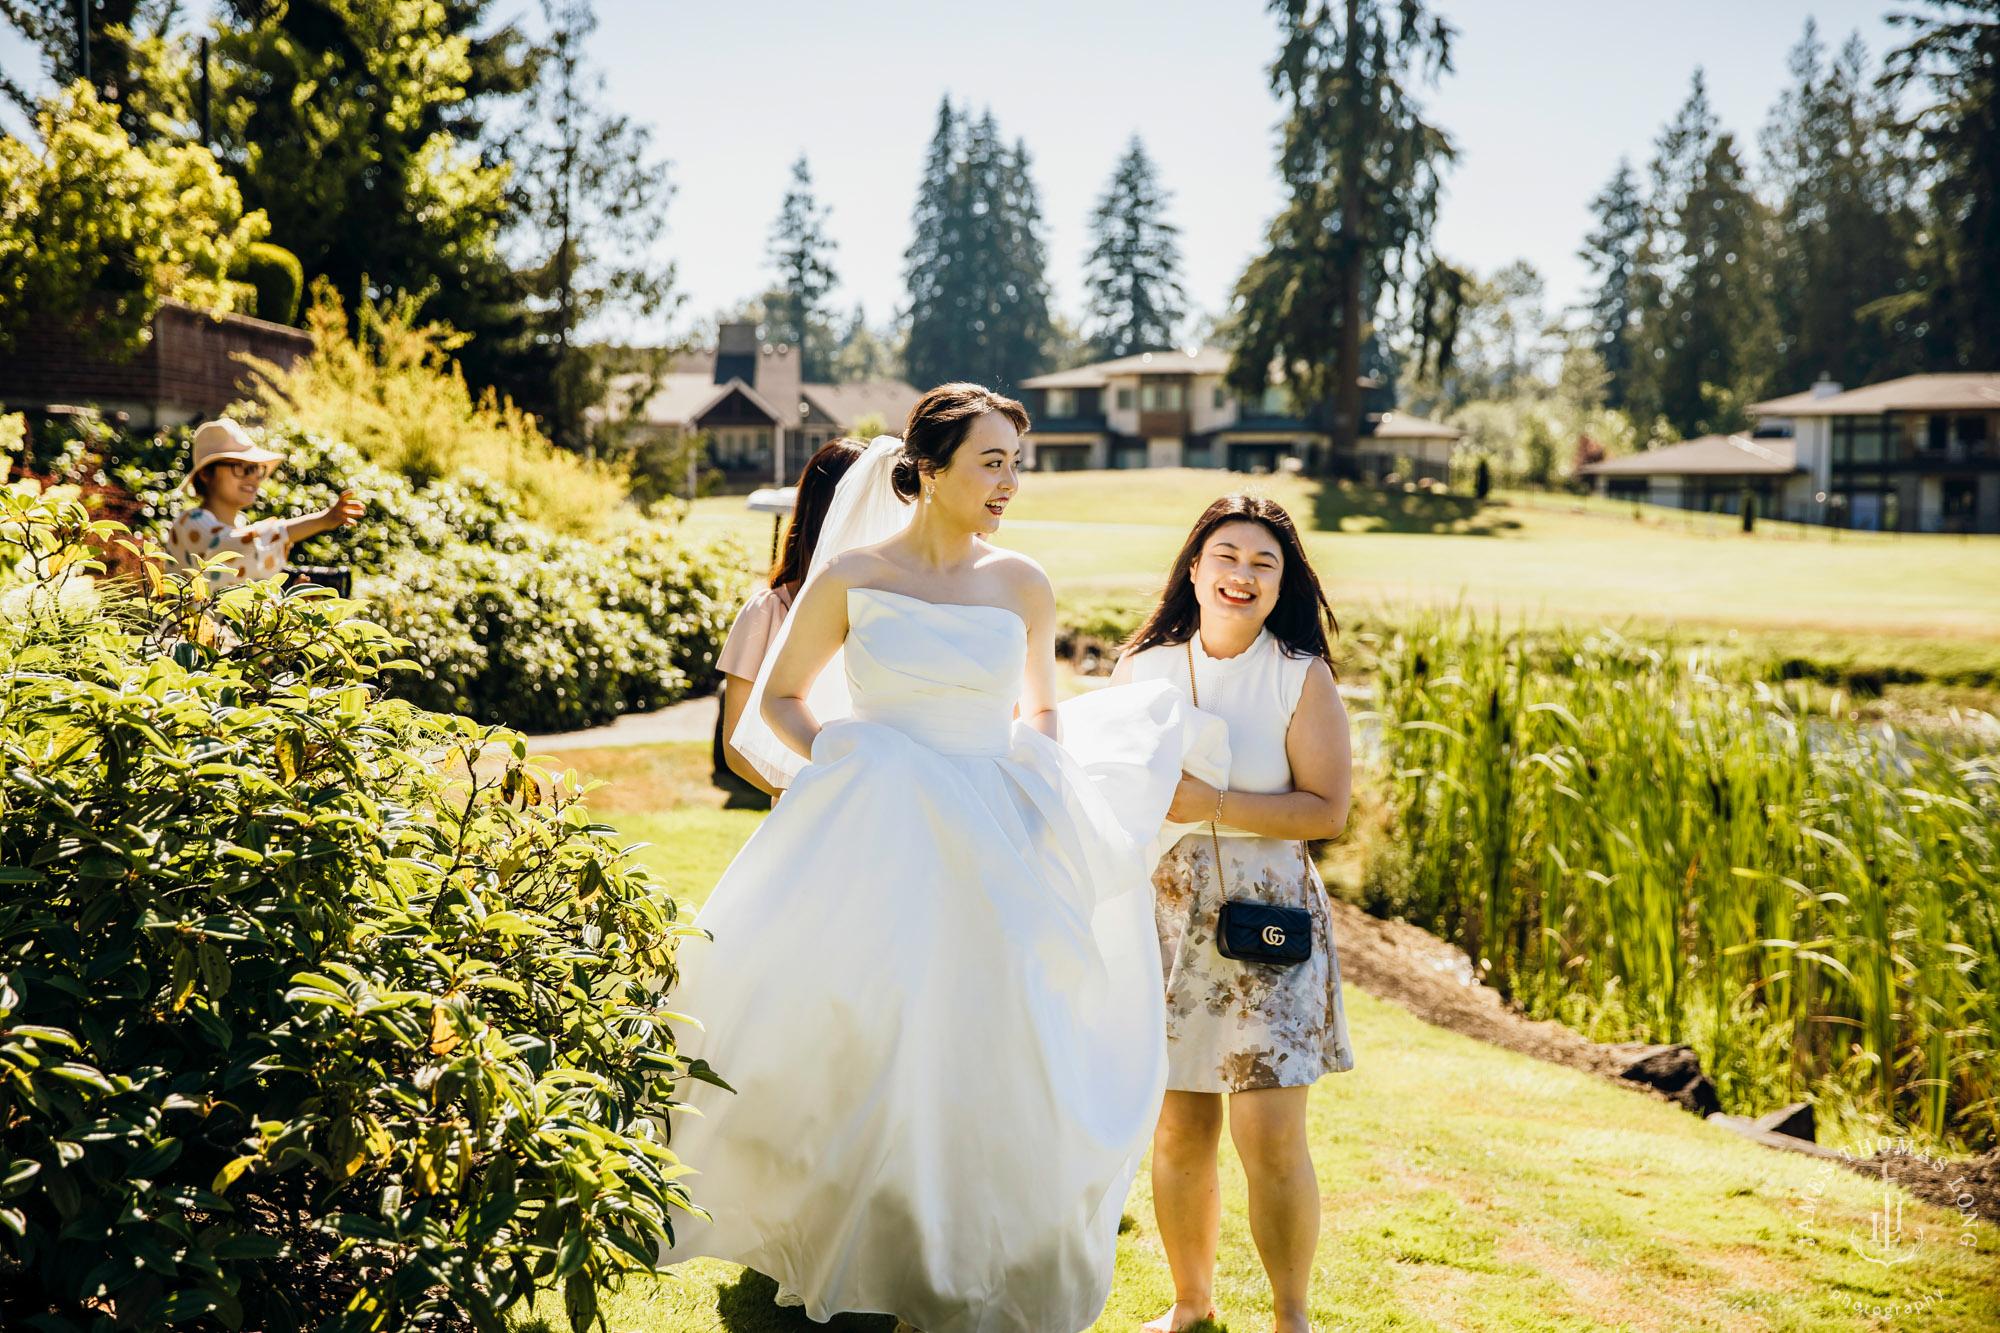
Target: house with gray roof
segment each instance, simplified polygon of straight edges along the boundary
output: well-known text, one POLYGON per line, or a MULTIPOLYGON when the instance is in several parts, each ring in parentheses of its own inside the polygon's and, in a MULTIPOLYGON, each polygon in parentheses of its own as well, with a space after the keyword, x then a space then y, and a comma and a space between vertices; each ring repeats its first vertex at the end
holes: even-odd
POLYGON ((716 348, 682 354, 669 373, 653 379, 638 375, 615 376, 609 385, 611 401, 622 406, 639 392, 651 391, 636 413, 640 427, 668 434, 700 432, 707 437, 709 464, 722 473, 727 489, 793 484, 812 455, 830 440, 852 435, 872 420, 886 433, 898 433, 921 394, 900 379, 838 384, 802 381, 798 349, 788 344, 761 342, 752 323, 722 325, 716 348))
MULTIPOLYGON (((1299 416, 1282 386, 1274 384, 1252 402, 1241 398, 1223 382, 1230 355, 1224 348, 1150 351, 1023 380, 1022 395, 1033 424, 1025 440, 1033 469, 1049 471, 1162 467, 1224 468, 1242 472, 1273 472, 1290 457, 1317 471, 1331 438, 1323 411, 1299 416)), ((1394 473, 1448 479, 1451 452, 1465 432, 1406 413, 1367 413, 1353 457, 1337 461, 1336 470, 1369 480, 1394 473)))
POLYGON ((1746 491, 1757 496, 1759 513, 1794 521, 1882 531, 2000 534, 2000 373, 1913 375, 1851 390, 1824 379, 1806 391, 1754 404, 1748 409, 1758 424, 1752 436, 1714 436, 1585 467, 1600 493, 1687 508, 1737 510, 1746 491))

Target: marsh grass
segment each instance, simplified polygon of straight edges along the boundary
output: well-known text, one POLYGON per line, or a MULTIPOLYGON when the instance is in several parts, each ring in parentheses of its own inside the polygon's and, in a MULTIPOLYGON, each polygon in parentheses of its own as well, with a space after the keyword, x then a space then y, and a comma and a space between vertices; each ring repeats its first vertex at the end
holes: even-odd
POLYGON ((1993 1034, 2000 1025, 2000 759, 1853 722, 1840 695, 1809 683, 1724 683, 1704 650, 1680 654, 1598 632, 1536 643, 1464 614, 1415 619, 1375 645, 1379 748, 1375 771, 1396 837, 1365 873, 1363 903, 1380 914, 1400 914, 1461 944, 1488 982, 1598 1038, 1691 1043, 1702 1055, 1727 1109, 1751 1114, 1808 1095, 1836 1116, 1920 1129, 1936 1141, 1989 1147, 2000 1127, 1993 1034))

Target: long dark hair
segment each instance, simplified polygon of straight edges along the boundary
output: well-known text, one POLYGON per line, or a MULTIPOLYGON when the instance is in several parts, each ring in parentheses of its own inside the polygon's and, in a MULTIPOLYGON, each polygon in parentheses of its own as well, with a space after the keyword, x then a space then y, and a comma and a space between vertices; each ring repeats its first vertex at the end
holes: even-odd
POLYGON ((1278 540, 1283 556, 1279 595, 1265 625, 1288 654, 1297 657, 1319 657, 1333 667, 1329 634, 1339 632, 1334 615, 1289 514, 1278 504, 1261 496, 1237 494, 1216 499, 1199 517, 1170 569, 1162 596, 1153 612, 1123 649, 1132 654, 1152 646, 1185 644, 1195 633, 1200 623, 1200 611, 1191 574, 1210 535, 1223 524, 1245 520, 1262 526, 1278 540))
POLYGON ((798 482, 796 503, 778 559, 770 573, 769 586, 777 588, 800 582, 805 578, 839 480, 866 449, 864 445, 853 438, 839 437, 822 446, 807 463, 798 482))
POLYGON ((922 487, 922 474, 946 468, 976 420, 989 412, 999 412, 1020 435, 1030 431, 1029 416, 1020 402, 973 383, 955 382, 938 386, 927 392, 911 410, 903 431, 904 453, 892 472, 892 485, 905 500, 915 500, 922 487))

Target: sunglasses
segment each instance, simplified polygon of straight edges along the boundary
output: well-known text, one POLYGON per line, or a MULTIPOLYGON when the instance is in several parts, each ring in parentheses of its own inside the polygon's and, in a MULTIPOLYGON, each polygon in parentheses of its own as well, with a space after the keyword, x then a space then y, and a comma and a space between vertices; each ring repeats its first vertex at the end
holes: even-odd
POLYGON ((238 460, 225 460, 214 465, 219 469, 226 470, 238 478, 252 480, 261 480, 270 475, 273 469, 272 465, 246 462, 238 460))

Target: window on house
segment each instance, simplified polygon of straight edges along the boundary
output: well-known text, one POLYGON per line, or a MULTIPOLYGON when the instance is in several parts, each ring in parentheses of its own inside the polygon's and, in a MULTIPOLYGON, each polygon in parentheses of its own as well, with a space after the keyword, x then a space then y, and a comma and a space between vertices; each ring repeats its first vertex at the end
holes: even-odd
POLYGON ((1947 446, 1949 439, 1951 420, 1948 416, 1938 414, 1928 417, 1925 447, 1930 450, 1943 451, 1947 446))
POLYGON ((1954 433, 1957 442, 1972 452, 1981 452, 1980 446, 1985 445, 1989 438, 1989 421, 1985 415, 1963 415, 1956 418, 1954 433))
POLYGON ((1141 391, 1141 409, 1148 411, 1173 411, 1181 409, 1184 403, 1183 386, 1173 383, 1161 384, 1146 384, 1141 391))
POLYGON ((1219 411, 1224 410, 1228 405, 1228 391, 1223 385, 1218 384, 1212 388, 1212 409, 1219 411))
POLYGON ((1046 414, 1053 418, 1067 418, 1075 415, 1075 391, 1064 388, 1051 388, 1046 391, 1046 414))
POLYGON ((1290 414, 1290 405, 1285 388, 1279 384, 1266 387, 1260 405, 1261 413, 1268 416, 1284 416, 1290 414))
POLYGON ((771 449, 771 433, 767 431, 758 431, 756 435, 756 445, 757 453, 760 458, 769 458, 771 449))
POLYGON ((1134 391, 1130 388, 1119 388, 1116 392, 1116 403, 1119 410, 1131 410, 1134 402, 1134 391))

